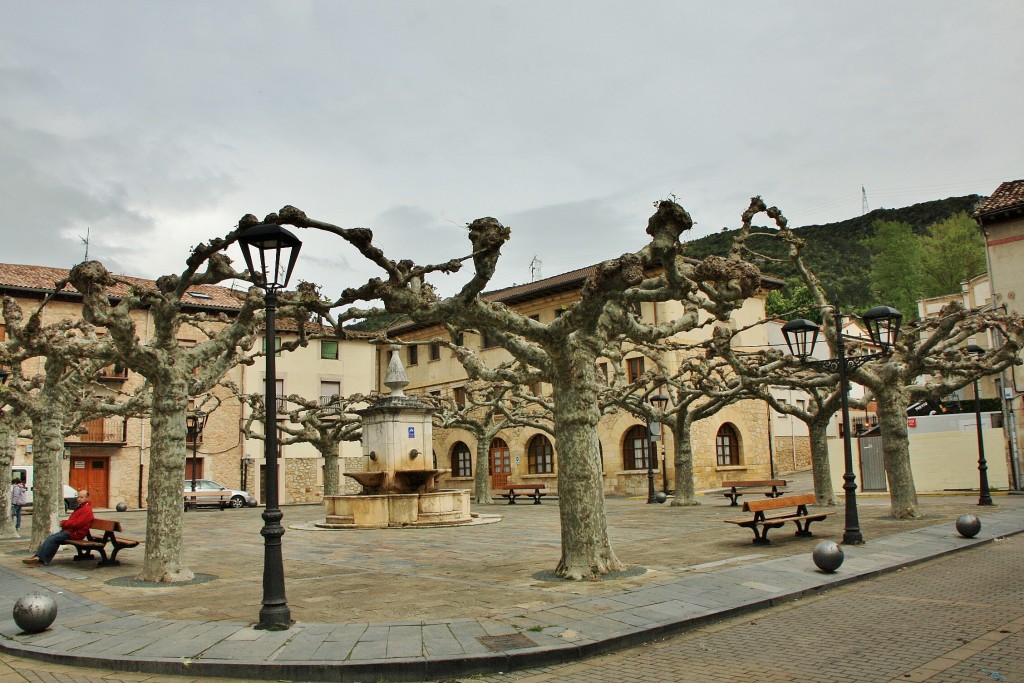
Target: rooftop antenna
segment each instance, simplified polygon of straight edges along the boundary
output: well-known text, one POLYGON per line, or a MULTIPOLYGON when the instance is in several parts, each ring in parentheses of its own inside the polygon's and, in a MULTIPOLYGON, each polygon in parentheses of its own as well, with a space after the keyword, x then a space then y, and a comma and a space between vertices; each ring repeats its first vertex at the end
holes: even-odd
POLYGON ((87 226, 87 234, 84 238, 80 236, 80 239, 85 246, 85 252, 84 261, 89 261, 89 253, 88 255, 90 240, 90 227, 87 226))
POLYGON ((863 185, 861 189, 862 191, 862 215, 865 215, 869 210, 867 197, 866 190, 863 185))
POLYGON ((541 267, 542 269, 542 261, 535 255, 532 259, 529 265, 531 277, 531 282, 534 282, 542 278, 541 267))

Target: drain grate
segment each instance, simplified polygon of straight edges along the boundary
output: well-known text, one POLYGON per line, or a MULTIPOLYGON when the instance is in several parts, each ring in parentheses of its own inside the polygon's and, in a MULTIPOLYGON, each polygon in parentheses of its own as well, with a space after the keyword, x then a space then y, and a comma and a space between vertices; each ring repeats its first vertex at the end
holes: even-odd
POLYGON ((478 641, 490 650, 496 652, 533 647, 537 647, 537 643, 522 634, 508 634, 510 635, 482 636, 477 637, 478 641))

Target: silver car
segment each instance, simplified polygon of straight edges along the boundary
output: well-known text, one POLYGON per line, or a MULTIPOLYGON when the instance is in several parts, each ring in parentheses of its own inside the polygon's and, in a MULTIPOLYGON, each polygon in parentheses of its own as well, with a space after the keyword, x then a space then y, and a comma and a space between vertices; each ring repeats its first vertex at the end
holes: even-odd
MULTIPOLYGON (((196 479, 194 488, 198 491, 221 491, 230 493, 230 499, 223 505, 226 507, 238 508, 247 507, 256 507, 257 502, 254 496, 247 491, 241 490, 232 490, 215 481, 207 479, 196 479)), ((183 493, 189 493, 192 491, 192 480, 185 480, 184 484, 183 493)))

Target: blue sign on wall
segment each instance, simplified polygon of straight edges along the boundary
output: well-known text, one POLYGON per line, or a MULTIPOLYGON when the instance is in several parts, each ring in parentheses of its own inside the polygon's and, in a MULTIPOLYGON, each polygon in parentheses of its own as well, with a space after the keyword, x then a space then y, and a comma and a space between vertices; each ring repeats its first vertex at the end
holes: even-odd
POLYGON ((415 438, 415 427, 408 427, 408 438, 415 438))

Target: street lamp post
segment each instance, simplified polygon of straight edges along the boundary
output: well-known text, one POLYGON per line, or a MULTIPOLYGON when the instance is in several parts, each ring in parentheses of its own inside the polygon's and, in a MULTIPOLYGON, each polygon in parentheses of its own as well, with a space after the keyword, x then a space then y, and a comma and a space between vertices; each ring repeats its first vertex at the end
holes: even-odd
MULTIPOLYGON (((197 410, 192 413, 186 415, 186 423, 187 433, 192 440, 192 464, 191 490, 194 494, 197 489, 197 479, 196 475, 197 463, 197 448, 208 418, 208 414, 201 410, 197 410)), ((193 503, 197 502, 193 497, 193 503)))
POLYGON ((278 291, 286 287, 301 247, 301 240, 284 228, 275 224, 260 224, 245 230, 238 239, 248 269, 256 284, 265 290, 265 358, 266 386, 265 390, 264 451, 266 466, 266 506, 262 516, 265 523, 261 531, 264 541, 263 597, 257 629, 281 630, 289 628, 292 622, 286 598, 282 551, 283 515, 279 506, 278 483, 278 451, 276 421, 277 414, 275 316, 278 291))
MULTIPOLYGON (((979 381, 975 377, 973 384, 975 399, 975 410, 978 452, 979 488, 979 500, 978 505, 993 505, 987 473, 987 463, 984 450, 979 385, 979 381)), ((985 351, 980 345, 970 344, 965 349, 970 353, 981 356, 985 351)))
MULTIPOLYGON (((661 432, 661 423, 656 420, 648 420, 647 428, 648 434, 648 495, 647 504, 653 504, 657 503, 656 497, 654 468, 657 462, 657 448, 656 444, 661 432)), ((668 402, 668 398, 660 394, 657 394, 649 399, 652 406, 658 411, 662 411, 668 402)))
POLYGON ((862 319, 868 329, 870 341, 881 349, 881 353, 847 357, 842 329, 842 315, 837 304, 833 307, 836 338, 836 358, 813 361, 806 360, 812 353, 820 328, 815 322, 804 319, 791 320, 784 325, 782 330, 791 354, 798 357, 807 366, 824 369, 839 375, 844 447, 844 475, 845 525, 843 544, 859 545, 865 543, 860 530, 856 499, 856 478, 853 468, 852 445, 849 411, 849 372, 889 352, 897 340, 902 316, 896 309, 886 306, 880 306, 873 308, 863 315, 862 319))

